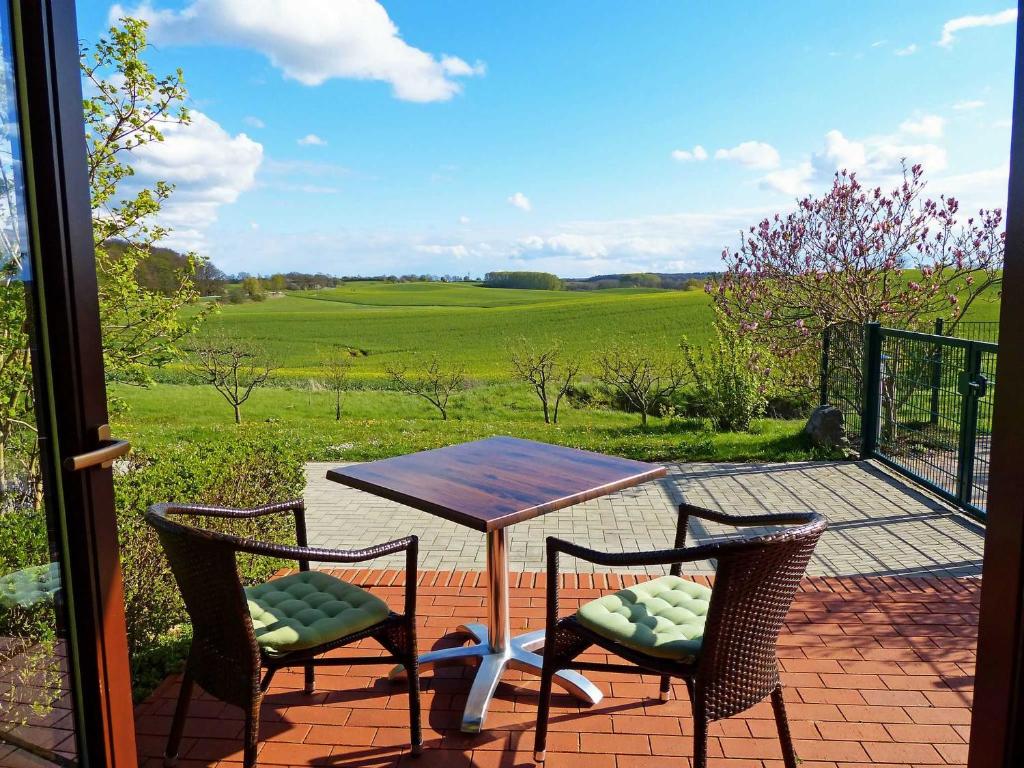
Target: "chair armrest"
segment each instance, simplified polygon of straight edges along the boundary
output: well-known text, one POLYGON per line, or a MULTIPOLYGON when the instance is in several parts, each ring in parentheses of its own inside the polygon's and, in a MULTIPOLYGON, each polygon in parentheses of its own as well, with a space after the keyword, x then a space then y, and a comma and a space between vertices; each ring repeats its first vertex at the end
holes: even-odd
POLYGON ((251 508, 233 508, 191 504, 168 504, 160 505, 162 514, 179 514, 232 519, 250 519, 272 514, 287 512, 300 512, 305 510, 303 499, 293 499, 287 501, 272 503, 251 508))
POLYGON ((714 556, 714 552, 719 548, 720 544, 709 544, 696 547, 689 547, 633 552, 603 552, 591 549, 554 537, 547 537, 548 564, 550 569, 554 555, 557 568, 557 554, 563 553, 596 565, 630 567, 656 565, 669 565, 676 562, 686 562, 703 560, 714 556))
POLYGON ((399 552, 417 551, 418 547, 418 536, 412 535, 382 544, 355 550, 344 550, 305 546, 298 546, 275 544, 234 537, 236 551, 258 555, 302 561, 316 561, 342 564, 363 562, 399 552))

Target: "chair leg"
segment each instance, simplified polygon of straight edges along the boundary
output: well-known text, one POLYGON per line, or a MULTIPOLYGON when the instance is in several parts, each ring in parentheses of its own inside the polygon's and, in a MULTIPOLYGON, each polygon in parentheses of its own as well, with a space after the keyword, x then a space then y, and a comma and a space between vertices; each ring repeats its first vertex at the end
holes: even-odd
POLYGON ((245 716, 244 743, 243 764, 244 768, 255 768, 257 761, 257 755, 259 732, 259 723, 260 701, 256 700, 251 705, 245 716))
POLYGON ((304 691, 307 695, 315 693, 315 673, 314 666, 311 662, 310 664, 305 665, 305 684, 304 691))
POLYGON ((694 684, 688 679, 687 683, 690 695, 694 724, 694 745, 693 768, 707 768, 708 722, 703 704, 702 698, 698 693, 694 684))
POLYGON ((784 760, 785 768, 797 768, 797 759, 794 748, 783 696, 783 688, 780 683, 772 692, 771 698, 784 760))
POLYGON ((174 713, 165 753, 164 764, 169 767, 176 764, 181 740, 194 686, 190 671, 186 668, 181 682, 177 704, 174 713))
POLYGON ((545 660, 542 670, 538 707, 534 757, 535 762, 544 763, 546 756, 546 744, 553 679, 555 673, 554 664, 546 657, 552 652, 545 648, 545 660))
POLYGON ((668 702, 671 698, 671 677, 668 675, 662 675, 660 679, 659 698, 661 702, 668 702))
POLYGON ((423 749, 423 739, 421 725, 421 709, 418 659, 414 650, 405 663, 407 674, 409 697, 411 754, 415 757, 421 756, 423 749))

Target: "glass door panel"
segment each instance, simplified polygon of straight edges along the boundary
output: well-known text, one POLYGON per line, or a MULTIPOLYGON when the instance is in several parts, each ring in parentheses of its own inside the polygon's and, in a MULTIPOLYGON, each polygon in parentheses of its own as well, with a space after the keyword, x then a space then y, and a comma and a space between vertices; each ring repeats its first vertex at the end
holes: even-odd
POLYGON ((48 389, 40 368, 45 366, 39 335, 40 323, 30 244, 24 151, 20 119, 11 7, 5 2, 0 3, 0 765, 76 764, 77 754, 72 676, 68 660, 69 627, 60 553, 64 551, 56 496, 52 490, 46 420, 38 417, 49 409, 39 406, 48 389))

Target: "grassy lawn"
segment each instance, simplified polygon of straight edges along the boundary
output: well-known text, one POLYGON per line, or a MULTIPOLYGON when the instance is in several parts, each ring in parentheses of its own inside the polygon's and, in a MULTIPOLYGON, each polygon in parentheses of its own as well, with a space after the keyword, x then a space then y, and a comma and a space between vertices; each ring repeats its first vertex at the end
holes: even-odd
MULTIPOLYGON (((648 460, 798 460, 827 457, 813 450, 801 434, 804 421, 760 420, 750 433, 712 433, 698 420, 652 418, 647 431, 640 428, 637 415, 598 408, 577 409, 564 405, 559 425, 544 425, 537 403, 525 387, 507 383, 474 388, 454 399, 449 420, 444 422, 430 406, 406 394, 375 390, 357 390, 345 394, 342 421, 333 419, 333 397, 328 393, 274 387, 256 391, 243 410, 243 429, 282 434, 295 443, 310 460, 368 460, 495 435, 510 435, 648 460)), ((238 432, 228 406, 212 388, 175 384, 158 384, 146 390, 114 385, 110 393, 127 401, 131 410, 115 418, 116 432, 132 440, 141 452, 151 451, 168 442, 229 439, 238 432)))

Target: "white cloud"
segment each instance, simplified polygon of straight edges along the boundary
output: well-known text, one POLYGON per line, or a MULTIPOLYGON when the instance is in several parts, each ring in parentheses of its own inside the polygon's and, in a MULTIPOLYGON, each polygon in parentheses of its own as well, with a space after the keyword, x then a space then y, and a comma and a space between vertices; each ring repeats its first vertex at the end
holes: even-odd
POLYGON ((259 129, 265 128, 265 124, 264 121, 257 117, 253 116, 247 116, 243 118, 243 122, 247 125, 254 128, 259 129))
POLYGON ((676 149, 671 152, 671 157, 677 161, 682 162, 699 161, 703 161, 708 158, 708 154, 704 147, 698 144, 691 150, 686 150, 676 149))
POLYGON ((523 211, 528 212, 532 210, 532 204, 528 197, 521 192, 516 192, 507 198, 507 202, 511 205, 523 211))
POLYGON ((459 224, 464 226, 469 224, 471 221, 470 217, 465 215, 461 215, 458 219, 459 224))
POLYGON ((457 78, 483 75, 486 67, 481 61, 471 65, 459 57, 444 54, 437 56, 407 44, 382 4, 374 0, 193 0, 180 10, 158 9, 148 0, 132 8, 115 3, 108 16, 113 21, 123 16, 139 17, 150 23, 149 36, 154 43, 166 45, 218 45, 252 49, 265 55, 285 76, 313 87, 333 78, 383 81, 390 84, 397 99, 416 102, 447 101, 462 90, 457 78))
POLYGON ((814 168, 810 162, 806 161, 794 167, 776 170, 769 173, 762 177, 759 183, 760 188, 776 191, 791 196, 802 196, 811 191, 811 182, 814 176, 814 168))
POLYGON ((747 167, 766 170, 778 167, 780 163, 780 157, 778 152, 772 145, 757 141, 746 141, 730 149, 720 149, 715 152, 715 158, 735 161, 747 167))
POLYGON ((254 186, 256 173, 263 160, 263 146, 243 133, 231 136, 216 122, 201 112, 192 111, 190 124, 162 126, 164 141, 149 144, 132 151, 130 161, 135 170, 130 186, 136 188, 151 185, 160 179, 175 185, 175 191, 160 213, 160 222, 175 229, 167 242, 173 247, 201 249, 206 245, 205 231, 216 221, 220 207, 235 202, 242 193, 254 186))
POLYGON ((954 102, 953 109, 959 111, 967 111, 979 109, 985 106, 986 102, 982 100, 962 100, 955 103, 954 102))
POLYGON ((433 255, 450 256, 458 259, 462 259, 470 255, 470 250, 466 245, 462 244, 449 245, 437 244, 420 244, 413 247, 416 252, 433 255))
POLYGON ((966 217, 981 208, 1000 208, 1005 211, 1007 202, 1009 162, 1006 163, 987 169, 935 178, 929 181, 929 195, 934 196, 941 194, 956 197, 961 204, 961 210, 966 217))
POLYGON ((825 133, 823 147, 795 165, 770 172, 759 180, 759 187, 791 196, 805 195, 828 183, 835 172, 842 170, 856 171, 865 183, 884 185, 893 183, 902 171, 901 163, 904 159, 910 164, 921 163, 928 174, 940 173, 947 167, 947 157, 945 148, 932 142, 920 143, 914 140, 919 137, 936 138, 942 131, 942 120, 934 115, 903 121, 897 134, 851 139, 837 129, 825 133))
POLYGON ((955 40, 955 35, 962 30, 981 27, 989 27, 1015 23, 1017 19, 1017 8, 1009 8, 1000 12, 982 15, 969 15, 956 18, 945 22, 938 45, 949 48, 955 40))
MULTIPOLYGON (((621 272, 662 271, 678 272, 718 268, 722 246, 733 243, 741 230, 776 210, 772 208, 729 209, 713 213, 687 212, 605 220, 582 220, 515 230, 466 231, 453 224, 450 232, 406 231, 392 227, 381 230, 336 229, 316 232, 285 232, 264 230, 256 233, 243 227, 223 235, 213 255, 219 267, 229 271, 272 272, 287 262, 293 269, 348 274, 463 273, 481 274, 490 270, 530 268, 571 276, 621 272)), ((523 218, 519 220, 530 227, 534 219, 523 218)))
POLYGON ((884 40, 879 40, 872 43, 870 47, 875 48, 881 47, 886 45, 889 41, 882 39, 884 40))
POLYGON ((912 118, 903 121, 900 125, 900 131, 913 136, 919 136, 927 138, 938 138, 942 137, 945 122, 944 118, 936 115, 924 115, 916 119, 912 118))
POLYGON ((327 146, 327 141, 316 134, 310 133, 297 140, 297 143, 302 146, 327 146))
POLYGON ((917 52, 918 46, 912 43, 904 47, 895 50, 894 53, 897 56, 908 56, 912 55, 917 52))

